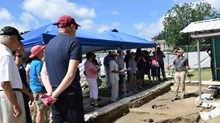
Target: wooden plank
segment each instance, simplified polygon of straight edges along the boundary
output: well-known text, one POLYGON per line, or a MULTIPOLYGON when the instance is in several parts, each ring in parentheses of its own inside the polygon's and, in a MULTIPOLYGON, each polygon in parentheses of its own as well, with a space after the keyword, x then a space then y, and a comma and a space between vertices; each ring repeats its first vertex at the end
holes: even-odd
POLYGON ((202 81, 202 83, 200 84, 207 85, 220 85, 220 81, 202 81))

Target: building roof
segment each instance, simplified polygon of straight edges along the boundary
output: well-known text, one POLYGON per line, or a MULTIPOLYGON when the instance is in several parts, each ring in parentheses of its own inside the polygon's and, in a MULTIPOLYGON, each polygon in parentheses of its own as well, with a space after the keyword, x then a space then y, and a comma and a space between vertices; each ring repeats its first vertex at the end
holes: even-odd
POLYGON ((157 43, 166 43, 166 40, 156 40, 157 43))
POLYGON ((187 33, 198 32, 215 31, 220 30, 220 18, 215 18, 217 19, 212 19, 208 20, 200 21, 190 23, 189 25, 179 32, 183 33, 187 33))

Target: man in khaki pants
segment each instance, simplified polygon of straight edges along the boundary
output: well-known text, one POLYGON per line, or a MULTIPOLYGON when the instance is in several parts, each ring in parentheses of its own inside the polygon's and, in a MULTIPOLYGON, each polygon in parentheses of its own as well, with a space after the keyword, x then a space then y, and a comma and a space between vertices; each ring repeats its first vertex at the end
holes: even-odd
POLYGON ((184 51, 181 49, 176 51, 177 57, 174 59, 173 64, 169 65, 168 64, 168 69, 174 65, 174 69, 176 70, 175 77, 174 77, 177 87, 174 92, 174 96, 171 101, 177 100, 178 98, 178 94, 179 88, 180 86, 181 95, 181 99, 184 99, 185 89, 185 83, 186 73, 187 69, 190 69, 188 62, 188 59, 184 56, 183 55, 184 51))
POLYGON ((9 26, 6 26, 0 30, 0 50, 1 48, 0 57, 0 107, 0 123, 25 123, 25 111, 24 107, 23 96, 21 91, 22 87, 22 82, 20 77, 18 68, 13 58, 13 53, 18 49, 20 40, 24 40, 23 39, 19 34, 18 30, 13 27, 9 26))

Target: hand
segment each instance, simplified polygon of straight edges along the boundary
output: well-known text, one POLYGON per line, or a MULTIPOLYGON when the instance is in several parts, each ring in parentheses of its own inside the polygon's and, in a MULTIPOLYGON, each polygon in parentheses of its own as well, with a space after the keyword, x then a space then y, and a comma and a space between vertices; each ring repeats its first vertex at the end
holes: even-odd
POLYGON ((186 69, 190 69, 190 67, 188 66, 186 66, 186 69))
POLYGON ((15 117, 19 117, 22 113, 22 112, 19 106, 17 105, 15 106, 13 106, 13 116, 15 117))
POLYGON ((45 94, 42 94, 40 97, 40 98, 43 102, 45 105, 49 106, 57 101, 57 98, 53 98, 49 95, 45 94))
POLYGON ((16 55, 22 55, 23 57, 22 53, 23 55, 22 47, 21 49, 20 45, 16 51, 16 55))
POLYGON ((30 104, 31 106, 34 101, 33 93, 31 91, 30 94, 28 96, 29 98, 30 104))

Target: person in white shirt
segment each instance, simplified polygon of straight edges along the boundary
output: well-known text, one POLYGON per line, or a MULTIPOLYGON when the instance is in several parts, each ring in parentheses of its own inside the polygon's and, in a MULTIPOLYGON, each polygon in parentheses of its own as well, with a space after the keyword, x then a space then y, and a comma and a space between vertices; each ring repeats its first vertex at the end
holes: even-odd
POLYGON ((111 51, 110 55, 111 59, 109 63, 109 77, 111 85, 111 101, 115 102, 115 100, 116 102, 118 98, 119 84, 119 75, 121 72, 120 73, 118 65, 115 60, 116 58, 117 55, 118 57, 118 53, 114 52, 116 51, 111 51))
POLYGON ((0 50, 1 48, 0 57, 0 85, 1 83, 0 90, 0 102, 1 100, 0 107, 1 111, 0 116, 0 122, 3 123, 25 123, 25 111, 23 97, 21 90, 22 90, 22 82, 20 77, 18 68, 13 58, 13 54, 17 51, 19 46, 20 40, 24 40, 23 39, 19 34, 18 30, 15 28, 10 26, 6 26, 1 29, 0 34, 0 50))

